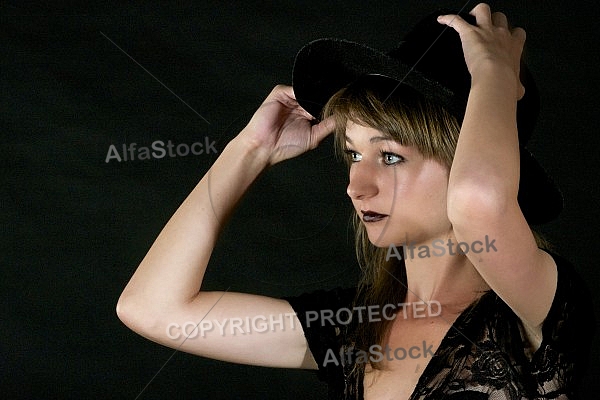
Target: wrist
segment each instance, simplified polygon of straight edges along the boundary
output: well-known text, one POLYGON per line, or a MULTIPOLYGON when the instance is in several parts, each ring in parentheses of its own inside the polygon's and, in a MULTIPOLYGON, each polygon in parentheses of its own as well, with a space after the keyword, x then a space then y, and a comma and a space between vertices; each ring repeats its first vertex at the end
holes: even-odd
POLYGON ((503 93, 510 94, 511 98, 519 99, 519 89, 521 85, 518 75, 514 70, 508 66, 500 65, 491 61, 482 63, 475 69, 471 73, 471 88, 472 90, 479 87, 484 87, 487 89, 503 93))
POLYGON ((237 154, 237 156, 243 159, 253 167, 262 170, 269 166, 269 162, 270 152, 266 149, 258 142, 242 134, 239 134, 227 144, 226 149, 237 154))

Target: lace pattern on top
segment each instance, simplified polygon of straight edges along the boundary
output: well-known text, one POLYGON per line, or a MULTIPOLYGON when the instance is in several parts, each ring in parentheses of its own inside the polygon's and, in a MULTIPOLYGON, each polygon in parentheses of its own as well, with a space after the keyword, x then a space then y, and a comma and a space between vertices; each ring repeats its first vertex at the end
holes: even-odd
MULTIPOLYGON (((594 328, 590 297, 582 281, 568 262, 557 256, 553 255, 558 267, 558 285, 553 303, 542 328, 543 339, 541 345, 529 358, 522 323, 512 310, 492 291, 487 292, 477 301, 461 313, 446 335, 418 381, 410 400, 455 399, 480 399, 503 400, 538 399, 573 399, 576 383, 586 366, 594 328)), ((335 310, 351 305, 357 289, 335 289, 330 291, 320 291, 287 299, 295 310, 301 323, 311 351, 319 366, 318 378, 328 383, 329 399, 363 399, 364 368, 357 374, 351 375, 353 364, 324 363, 327 351, 331 349, 336 355, 347 349, 344 331, 349 326, 337 326, 306 323, 306 311, 335 310)))

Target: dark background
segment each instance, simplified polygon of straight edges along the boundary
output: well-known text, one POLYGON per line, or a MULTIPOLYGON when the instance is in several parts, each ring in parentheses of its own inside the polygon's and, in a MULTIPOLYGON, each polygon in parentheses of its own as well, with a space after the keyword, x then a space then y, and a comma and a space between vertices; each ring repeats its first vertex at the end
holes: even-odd
MULTIPOLYGON (((422 16, 439 6, 463 7, 463 1, 414 1, 384 2, 338 1, 222 2, 55 2, 52 6, 24 1, 0 2, 0 60, 2 228, 1 265, 0 393, 7 398, 136 398, 151 380, 139 398, 287 399, 325 398, 325 388, 310 372, 271 369, 228 364, 177 353, 139 337, 119 322, 114 311, 118 296, 165 222, 214 160, 215 154, 105 163, 109 147, 132 143, 145 147, 158 140, 189 144, 216 139, 218 151, 237 133, 276 83, 291 83, 291 69, 296 51, 308 41, 322 37, 342 37, 387 50, 422 16)), ((356 277, 343 166, 334 161, 329 141, 314 152, 271 169, 254 186, 235 215, 213 257, 204 285, 205 289, 241 291, 275 296, 292 295, 321 288, 350 285, 356 277)), ((530 147, 563 190, 567 206, 558 220, 541 228, 559 252, 575 264, 598 301, 598 156, 598 43, 597 11, 585 2, 511 1, 499 5, 511 22, 528 30, 526 58, 540 85, 543 111, 530 147)), ((600 391, 597 340, 590 370, 582 390, 588 399, 600 391)))

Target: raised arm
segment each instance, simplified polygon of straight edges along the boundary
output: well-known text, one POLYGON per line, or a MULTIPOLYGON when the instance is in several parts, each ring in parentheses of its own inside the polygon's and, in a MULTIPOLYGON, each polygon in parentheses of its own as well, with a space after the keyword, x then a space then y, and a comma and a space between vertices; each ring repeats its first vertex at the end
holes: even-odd
POLYGON ((477 26, 470 25, 458 16, 448 15, 439 18, 439 22, 450 26, 460 34, 467 65, 472 78, 470 95, 450 175, 448 193, 448 212, 457 240, 466 242, 480 239, 486 235, 495 242, 496 251, 468 255, 471 261, 488 284, 515 312, 533 335, 541 339, 541 324, 549 311, 555 292, 557 275, 555 261, 546 253, 538 249, 533 235, 518 205, 517 198, 519 183, 519 151, 516 118, 516 102, 525 93, 519 79, 520 58, 526 34, 521 28, 510 29, 503 13, 492 13, 486 4, 479 4, 470 13, 476 17, 477 26))
POLYGON ((207 265, 221 229, 236 205, 251 184, 266 167, 314 148, 331 130, 331 122, 326 120, 316 125, 311 124, 311 117, 296 103, 291 87, 278 86, 270 94, 241 133, 227 145, 214 164, 170 219, 137 269, 121 295, 117 305, 117 314, 126 325, 139 334, 164 345, 199 355, 227 361, 269 366, 315 368, 316 364, 308 350, 302 330, 287 301, 258 296, 237 293, 205 292, 200 290, 207 265), (238 318, 258 323, 271 316, 277 321, 282 319, 285 326, 277 325, 281 329, 244 335, 222 332, 216 323, 224 324, 238 318), (214 321, 212 330, 202 335, 196 332, 186 341, 186 333, 192 332, 191 322, 199 322, 205 317, 205 322, 214 321), (177 332, 175 327, 185 327, 186 332, 177 332))

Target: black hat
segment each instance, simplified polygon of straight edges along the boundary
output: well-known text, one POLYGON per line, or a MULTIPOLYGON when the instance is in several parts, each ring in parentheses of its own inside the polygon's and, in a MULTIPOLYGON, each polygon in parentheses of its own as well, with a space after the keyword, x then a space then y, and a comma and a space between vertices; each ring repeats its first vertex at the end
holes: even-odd
MULTIPOLYGON (((471 78, 466 65, 459 36, 454 30, 437 22, 437 16, 450 12, 437 12, 421 20, 397 47, 386 53, 358 43, 337 39, 319 39, 304 46, 296 56, 293 72, 293 86, 296 99, 303 108, 316 118, 320 117, 322 109, 333 94, 366 75, 378 75, 393 79, 396 84, 407 85, 420 93, 428 100, 440 105, 462 122, 471 85, 471 78)), ((529 224, 538 224, 548 222, 556 218, 563 208, 563 197, 553 181, 529 151, 524 147, 532 133, 539 110, 539 93, 528 68, 522 63, 521 68, 521 81, 525 88, 525 94, 517 104, 517 123, 520 147, 520 178, 518 200, 521 209, 529 224)), ((460 14, 466 21, 475 24, 474 17, 467 14, 460 14)))

